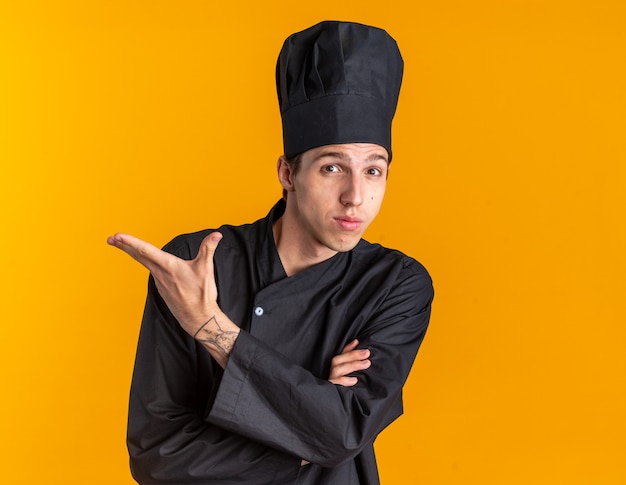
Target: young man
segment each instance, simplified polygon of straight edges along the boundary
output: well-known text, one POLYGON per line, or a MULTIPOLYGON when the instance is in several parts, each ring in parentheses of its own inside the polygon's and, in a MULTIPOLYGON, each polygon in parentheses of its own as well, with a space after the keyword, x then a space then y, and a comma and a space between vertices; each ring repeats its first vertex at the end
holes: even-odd
POLYGON ((128 441, 133 475, 140 484, 341 484, 378 484, 373 444, 377 434, 402 413, 401 391, 427 327, 434 290, 426 270, 412 258, 360 239, 382 204, 391 156, 391 124, 399 93, 403 64, 395 42, 384 30, 353 23, 323 22, 287 38, 277 64, 277 85, 283 123, 284 155, 278 159, 277 171, 284 195, 265 218, 245 226, 227 226, 175 238, 163 251, 131 236, 118 233, 107 242, 127 252, 152 272, 139 342, 130 399, 128 441))

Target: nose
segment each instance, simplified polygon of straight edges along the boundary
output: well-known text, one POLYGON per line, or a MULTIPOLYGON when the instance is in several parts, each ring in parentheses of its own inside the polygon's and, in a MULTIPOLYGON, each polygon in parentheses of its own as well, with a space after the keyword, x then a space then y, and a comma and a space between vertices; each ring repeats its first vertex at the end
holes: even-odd
POLYGON ((341 195, 341 203, 346 206, 360 206, 363 202, 363 189, 362 182, 358 174, 352 174, 347 180, 341 195))

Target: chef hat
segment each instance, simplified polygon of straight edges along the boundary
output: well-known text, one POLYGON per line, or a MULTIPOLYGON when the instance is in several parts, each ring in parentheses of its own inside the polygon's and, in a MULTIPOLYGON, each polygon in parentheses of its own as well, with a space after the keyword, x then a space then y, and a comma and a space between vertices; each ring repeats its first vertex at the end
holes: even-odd
POLYGON ((395 40, 381 29, 356 23, 332 21, 325 21, 290 36, 286 39, 279 55, 276 70, 278 96, 283 126, 284 153, 289 159, 311 148, 332 144, 357 143, 373 143, 385 147, 391 160, 391 125, 397 104, 403 72, 403 61, 395 40))

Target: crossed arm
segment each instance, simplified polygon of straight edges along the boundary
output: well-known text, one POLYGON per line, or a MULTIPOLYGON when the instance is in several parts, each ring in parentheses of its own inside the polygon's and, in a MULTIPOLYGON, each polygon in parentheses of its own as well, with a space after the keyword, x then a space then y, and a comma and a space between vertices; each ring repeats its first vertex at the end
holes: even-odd
POLYGON ((411 260, 395 258, 379 284, 390 291, 390 295, 381 302, 378 298, 367 299, 359 311, 373 316, 365 329, 358 329, 359 342, 350 341, 332 361, 326 382, 283 356, 234 324, 218 306, 218 289, 215 281, 213 259, 222 234, 212 232, 197 248, 197 257, 192 260, 183 260, 131 236, 119 234, 108 239, 108 243, 126 252, 152 272, 152 278, 146 310, 151 323, 143 328, 140 340, 142 365, 136 367, 135 400, 131 399, 133 417, 129 435, 129 447, 134 473, 151 479, 176 468, 184 474, 216 476, 217 469, 230 474, 233 462, 242 473, 258 473, 259 461, 249 462, 248 456, 271 456, 272 460, 260 460, 269 467, 297 456, 321 466, 334 468, 347 462, 369 447, 377 434, 402 413, 401 389, 428 324, 432 287, 427 273, 411 260), (178 358, 181 350, 187 349, 198 358, 214 357, 214 361, 224 368, 224 377, 213 390, 210 409, 196 408, 194 403, 196 361, 178 358), (192 348, 183 333, 196 337, 197 345, 192 348), (236 456, 224 462, 224 454, 234 451, 236 456), (198 347, 206 348, 208 355, 194 353, 198 347), (366 369, 357 379, 348 374, 366 369), (217 446, 226 438, 232 447, 217 446), (161 371, 173 378, 163 381, 161 371), (256 418, 262 411, 263 420, 256 418))
MULTIPOLYGON (((201 343, 222 368, 226 366, 228 359, 240 332, 240 328, 222 312, 217 303, 218 289, 215 281, 213 260, 216 249, 222 237, 219 232, 213 232, 205 238, 195 259, 187 261, 177 257, 135 237, 125 234, 117 234, 107 239, 108 244, 124 251, 148 269, 152 275, 159 293, 184 330, 196 340, 201 343)), ((353 340, 344 347, 341 353, 332 359, 329 381, 335 384, 345 386, 355 386, 358 378, 349 376, 353 372, 366 369, 371 365, 369 349, 357 349, 359 341, 353 340)))

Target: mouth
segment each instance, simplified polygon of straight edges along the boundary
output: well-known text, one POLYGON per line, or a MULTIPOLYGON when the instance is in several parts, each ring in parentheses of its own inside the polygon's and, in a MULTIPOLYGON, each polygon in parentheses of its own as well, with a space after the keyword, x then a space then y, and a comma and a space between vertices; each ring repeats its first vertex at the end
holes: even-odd
POLYGON ((363 224, 363 220, 357 217, 347 216, 339 216, 333 218, 334 220, 342 230, 350 231, 354 231, 360 228, 363 224))

